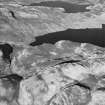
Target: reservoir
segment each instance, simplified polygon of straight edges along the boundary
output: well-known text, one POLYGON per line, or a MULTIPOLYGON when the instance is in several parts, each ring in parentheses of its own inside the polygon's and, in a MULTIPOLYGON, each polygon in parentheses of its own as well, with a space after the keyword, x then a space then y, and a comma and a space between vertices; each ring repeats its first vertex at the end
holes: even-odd
POLYGON ((74 13, 83 12, 87 12, 90 11, 85 8, 90 5, 79 5, 71 3, 69 3, 62 1, 45 1, 47 2, 33 3, 29 5, 32 6, 40 6, 53 7, 64 8, 65 9, 65 13, 74 13))
POLYGON ((51 33, 45 34, 46 35, 36 37, 36 41, 30 44, 33 46, 38 45, 45 43, 49 43, 53 44, 57 42, 58 41, 63 40, 67 40, 76 42, 85 43, 90 43, 101 47, 105 47, 105 32, 104 28, 102 29, 70 29, 63 31, 51 33))

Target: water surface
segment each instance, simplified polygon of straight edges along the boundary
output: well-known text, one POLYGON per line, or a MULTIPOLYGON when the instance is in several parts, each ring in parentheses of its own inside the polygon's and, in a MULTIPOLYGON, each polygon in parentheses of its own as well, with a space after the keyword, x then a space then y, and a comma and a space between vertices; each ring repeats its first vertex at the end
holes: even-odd
POLYGON ((74 13, 81 12, 85 12, 90 11, 85 8, 90 5, 78 5, 74 4, 61 1, 47 1, 45 2, 37 3, 33 3, 29 6, 42 6, 53 7, 57 7, 64 8, 66 13, 74 13))
POLYGON ((57 41, 64 40, 68 40, 76 42, 85 43, 90 43, 98 46, 105 47, 105 30, 103 29, 68 29, 68 30, 57 32, 46 34, 45 35, 36 37, 36 41, 30 44, 34 46, 35 45, 39 45, 45 43, 49 43, 53 44, 57 42, 57 41))

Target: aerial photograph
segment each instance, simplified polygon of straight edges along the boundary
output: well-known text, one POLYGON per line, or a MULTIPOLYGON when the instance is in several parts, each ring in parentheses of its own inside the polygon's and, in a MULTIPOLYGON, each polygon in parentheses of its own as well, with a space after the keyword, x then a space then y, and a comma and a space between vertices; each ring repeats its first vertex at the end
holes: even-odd
POLYGON ((105 105, 105 0, 0 0, 0 105, 105 105))

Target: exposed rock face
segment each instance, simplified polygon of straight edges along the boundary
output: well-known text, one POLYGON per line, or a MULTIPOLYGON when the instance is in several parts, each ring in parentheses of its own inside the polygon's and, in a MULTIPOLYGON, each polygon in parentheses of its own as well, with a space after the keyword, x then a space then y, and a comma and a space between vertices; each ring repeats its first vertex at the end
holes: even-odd
POLYGON ((99 83, 101 82, 104 75, 105 63, 105 58, 104 60, 105 54, 105 48, 100 47, 85 43, 77 43, 63 40, 58 42, 53 45, 48 46, 48 44, 40 45, 41 46, 30 47, 24 48, 24 47, 17 50, 14 50, 14 54, 13 59, 11 65, 11 69, 12 73, 17 74, 23 77, 24 78, 20 84, 20 87, 18 99, 18 103, 21 105, 51 105, 59 104, 60 105, 67 105, 71 104, 76 105, 76 104, 80 105, 83 104, 91 105, 92 102, 93 104, 95 99, 94 94, 95 94, 99 91, 99 87, 101 92, 105 91, 101 90, 101 86, 104 85, 104 82, 99 83))

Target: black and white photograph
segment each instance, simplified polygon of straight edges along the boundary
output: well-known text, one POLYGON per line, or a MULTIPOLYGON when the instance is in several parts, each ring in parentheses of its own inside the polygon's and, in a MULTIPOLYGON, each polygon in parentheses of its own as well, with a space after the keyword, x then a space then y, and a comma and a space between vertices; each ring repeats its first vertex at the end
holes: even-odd
POLYGON ((0 105, 105 105, 105 0, 0 0, 0 105))

